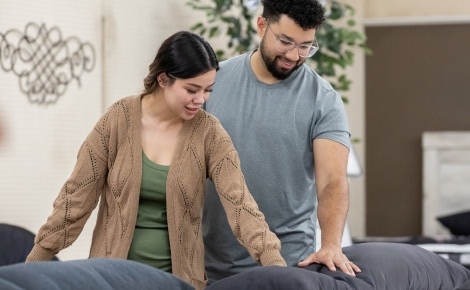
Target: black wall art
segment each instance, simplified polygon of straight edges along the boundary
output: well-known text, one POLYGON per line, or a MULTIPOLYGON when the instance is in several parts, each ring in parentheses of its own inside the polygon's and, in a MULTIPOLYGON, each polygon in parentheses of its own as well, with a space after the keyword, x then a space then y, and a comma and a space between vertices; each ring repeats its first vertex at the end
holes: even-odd
POLYGON ((18 77, 20 90, 27 96, 30 103, 47 105, 56 103, 59 98, 66 93, 68 85, 75 82, 81 87, 81 78, 84 73, 90 72, 94 69, 96 62, 95 50, 92 44, 88 42, 82 42, 77 36, 64 37, 59 27, 55 26, 49 28, 44 24, 29 22, 22 31, 14 28, 4 32, 0 31, 0 69, 7 73, 13 73, 18 77))

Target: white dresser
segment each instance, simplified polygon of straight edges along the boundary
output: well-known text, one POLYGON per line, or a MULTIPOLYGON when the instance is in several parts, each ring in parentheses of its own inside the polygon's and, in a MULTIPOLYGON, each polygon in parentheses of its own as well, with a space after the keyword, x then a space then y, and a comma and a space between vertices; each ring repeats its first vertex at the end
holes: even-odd
POLYGON ((442 131, 440 132, 424 132, 422 140, 423 156, 423 216, 422 225, 423 235, 427 236, 446 235, 450 232, 440 224, 436 218, 440 216, 448 215, 470 210, 470 131, 442 131))

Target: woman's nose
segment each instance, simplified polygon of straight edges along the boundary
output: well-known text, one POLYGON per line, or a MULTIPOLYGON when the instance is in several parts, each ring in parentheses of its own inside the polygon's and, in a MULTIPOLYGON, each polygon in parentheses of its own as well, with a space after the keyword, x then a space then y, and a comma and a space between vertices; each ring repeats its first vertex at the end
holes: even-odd
POLYGON ((203 104, 205 101, 204 95, 204 91, 202 92, 197 94, 193 100, 194 103, 197 104, 203 104))

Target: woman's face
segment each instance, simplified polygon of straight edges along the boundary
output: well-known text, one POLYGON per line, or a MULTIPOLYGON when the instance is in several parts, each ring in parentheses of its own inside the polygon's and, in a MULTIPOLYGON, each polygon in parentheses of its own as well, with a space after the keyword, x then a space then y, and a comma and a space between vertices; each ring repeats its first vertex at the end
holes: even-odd
POLYGON ((174 83, 170 86, 165 86, 163 89, 166 102, 171 110, 180 117, 185 120, 189 120, 193 118, 201 107, 209 98, 215 80, 216 70, 214 69, 203 74, 193 78, 183 79, 176 78, 174 83))

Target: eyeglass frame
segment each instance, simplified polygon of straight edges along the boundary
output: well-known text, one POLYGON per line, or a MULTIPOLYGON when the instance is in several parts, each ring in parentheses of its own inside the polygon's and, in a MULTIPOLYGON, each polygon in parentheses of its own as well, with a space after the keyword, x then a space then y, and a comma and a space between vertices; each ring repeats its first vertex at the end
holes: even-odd
POLYGON ((287 53, 292 52, 296 47, 298 50, 298 55, 303 58, 307 58, 311 57, 319 50, 319 46, 316 38, 314 38, 315 45, 312 45, 298 44, 292 41, 285 39, 283 39, 276 35, 272 30, 272 29, 266 19, 265 20, 266 24, 269 29, 275 38, 276 42, 276 46, 275 47, 278 51, 283 53, 287 53), (280 42, 289 43, 294 45, 292 49, 290 50, 281 50, 277 47, 280 42), (308 54, 304 56, 300 54, 300 50, 299 52, 300 47, 310 47, 310 50, 308 54))

